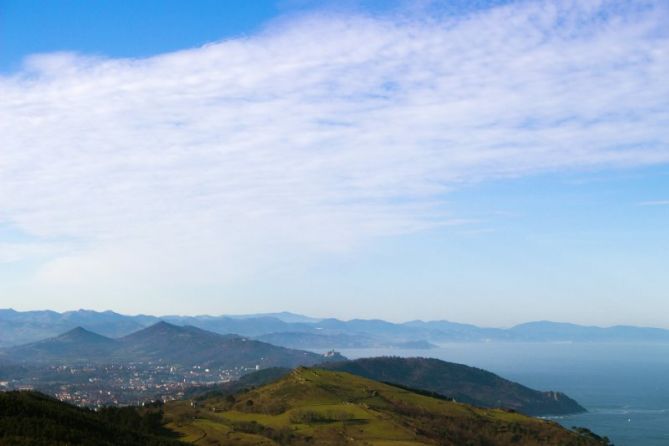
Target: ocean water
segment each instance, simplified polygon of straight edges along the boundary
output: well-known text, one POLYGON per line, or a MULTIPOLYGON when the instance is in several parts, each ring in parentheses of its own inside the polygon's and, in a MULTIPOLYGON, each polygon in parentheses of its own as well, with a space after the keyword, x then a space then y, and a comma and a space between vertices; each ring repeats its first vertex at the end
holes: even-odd
POLYGON ((432 357, 487 369, 504 377, 539 390, 557 390, 565 392, 588 409, 588 413, 554 419, 567 427, 578 426, 586 427, 599 434, 608 436, 616 446, 669 446, 669 344, 523 343, 483 343, 465 344, 447 344, 439 348, 427 350, 369 349, 357 349, 343 350, 342 354, 352 359, 357 358, 383 355, 432 357))

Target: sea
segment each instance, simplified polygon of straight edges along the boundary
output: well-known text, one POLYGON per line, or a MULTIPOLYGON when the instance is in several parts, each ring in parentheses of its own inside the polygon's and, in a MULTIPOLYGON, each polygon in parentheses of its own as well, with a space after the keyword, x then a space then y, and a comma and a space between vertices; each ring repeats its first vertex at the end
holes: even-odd
POLYGON ((538 390, 559 390, 572 397, 587 409, 588 413, 552 418, 566 427, 585 427, 602 436, 607 436, 615 446, 669 446, 669 344, 529 343, 458 343, 443 345, 438 348, 421 350, 397 349, 345 349, 340 352, 351 359, 376 356, 431 357, 486 369, 506 378, 538 390))

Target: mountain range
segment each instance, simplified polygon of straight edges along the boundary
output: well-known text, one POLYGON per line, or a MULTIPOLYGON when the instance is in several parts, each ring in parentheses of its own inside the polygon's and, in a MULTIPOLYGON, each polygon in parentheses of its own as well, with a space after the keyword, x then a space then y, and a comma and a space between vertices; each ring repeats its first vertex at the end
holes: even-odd
POLYGON ((0 313, 0 347, 9 347, 28 343, 55 336, 75 328, 80 327, 110 338, 119 338, 162 321, 179 326, 190 326, 221 334, 234 334, 290 348, 312 349, 335 348, 428 348, 436 344, 454 342, 669 342, 669 329, 628 326, 598 327, 546 321, 524 323, 507 329, 482 327, 445 321, 415 321, 396 323, 380 320, 353 319, 345 321, 331 318, 319 319, 286 312, 251 315, 213 316, 176 316, 124 315, 109 311, 101 312, 83 310, 60 313, 51 311, 36 311, 20 312, 10 309, 2 309, 0 313))
POLYGON ((326 357, 315 353, 276 346, 237 335, 222 335, 191 326, 178 326, 162 321, 125 336, 114 339, 93 332, 79 326, 60 335, 24 345, 7 348, 1 352, 6 360, 19 364, 41 364, 105 363, 116 362, 132 363, 143 362, 162 362, 168 364, 190 367, 194 366, 228 368, 240 368, 292 367, 316 364, 324 361, 326 357))

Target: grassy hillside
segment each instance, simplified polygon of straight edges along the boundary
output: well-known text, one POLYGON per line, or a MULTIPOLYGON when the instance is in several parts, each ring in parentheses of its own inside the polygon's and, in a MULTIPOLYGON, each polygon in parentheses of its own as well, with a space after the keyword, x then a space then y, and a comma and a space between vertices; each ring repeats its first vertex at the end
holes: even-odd
POLYGON ((347 444, 385 446, 450 445, 540 445, 583 446, 608 444, 589 435, 568 431, 555 423, 497 409, 478 409, 468 405, 417 394, 407 390, 343 372, 299 368, 274 383, 233 396, 212 397, 202 401, 182 401, 167 404, 165 410, 168 427, 182 434, 184 441, 215 445, 343 445, 347 444))
POLYGON ((359 376, 437 393, 451 397, 458 401, 481 407, 513 409, 528 415, 560 415, 586 411, 577 402, 560 392, 541 392, 508 380, 485 370, 430 358, 377 357, 327 364, 325 368, 348 372, 359 376))
POLYGON ((162 427, 162 408, 158 406, 144 409, 128 408, 111 408, 96 412, 76 407, 35 392, 9 392, 0 394, 0 445, 62 446, 69 445, 113 446, 175 446, 183 443, 169 437, 174 435, 162 427))
POLYGON ((262 369, 242 376, 238 379, 226 382, 203 386, 194 386, 185 390, 184 399, 196 399, 200 400, 215 397, 224 397, 246 391, 253 388, 262 386, 278 380, 290 373, 292 369, 277 367, 262 369))
MULTIPOLYGON (((577 402, 560 392, 541 392, 502 378, 490 372, 476 368, 429 358, 376 357, 326 363, 321 363, 318 367, 345 372, 371 379, 426 392, 436 394, 479 407, 512 409, 530 416, 561 415, 586 411, 577 402)), ((234 394, 250 387, 256 387, 275 381, 289 373, 290 369, 278 369, 274 368, 248 374, 236 381, 191 389, 186 396, 191 398, 213 393, 224 396, 234 394)))

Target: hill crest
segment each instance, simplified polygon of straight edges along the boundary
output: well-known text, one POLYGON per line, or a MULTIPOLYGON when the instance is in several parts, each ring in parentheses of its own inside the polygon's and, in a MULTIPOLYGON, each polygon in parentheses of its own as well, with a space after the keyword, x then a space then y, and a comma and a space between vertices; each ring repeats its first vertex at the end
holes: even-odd
POLYGON ((112 343, 116 342, 115 340, 110 338, 86 329, 80 326, 78 326, 66 332, 51 339, 58 340, 66 340, 82 342, 93 342, 112 343))
POLYGON ((435 393, 481 407, 513 409, 531 416, 562 415, 587 411, 581 405, 561 392, 541 392, 503 378, 486 370, 431 358, 376 357, 323 364, 324 368, 348 372, 363 377, 435 393))
POLYGON ((411 391, 344 372, 313 368, 299 367, 273 383, 229 397, 215 397, 190 404, 186 401, 166 404, 166 417, 170 423, 168 427, 184 433, 186 442, 204 434, 215 444, 243 446, 261 444, 301 445, 306 444, 330 445, 341 444, 378 444, 445 445, 486 444, 503 446, 514 444, 533 445, 588 446, 607 444, 594 438, 566 430, 556 423, 498 409, 479 409, 468 405, 420 395, 411 391))

